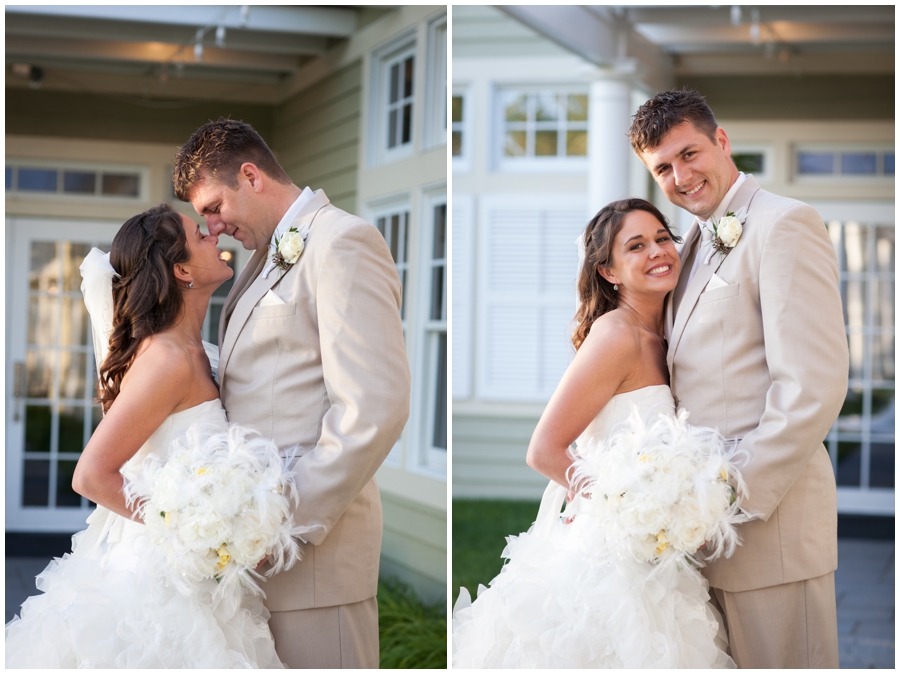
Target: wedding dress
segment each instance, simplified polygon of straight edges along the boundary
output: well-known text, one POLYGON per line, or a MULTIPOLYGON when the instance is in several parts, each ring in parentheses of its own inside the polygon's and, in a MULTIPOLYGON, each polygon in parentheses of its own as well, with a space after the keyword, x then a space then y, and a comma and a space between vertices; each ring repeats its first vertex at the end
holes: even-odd
MULTIPOLYGON (((217 581, 210 579, 195 585, 190 593, 180 591, 171 577, 172 572, 154 553, 146 527, 99 506, 87 519, 88 528, 74 535, 72 552, 52 561, 36 579, 36 587, 44 593, 30 597, 22 604, 21 613, 6 624, 6 668, 283 668, 275 650, 262 597, 239 588, 231 592, 216 592, 217 581)), ((215 399, 171 414, 121 470, 125 478, 133 481, 151 454, 165 460, 175 439, 185 441, 187 428, 200 423, 208 433, 194 437, 197 442, 229 427, 221 400, 215 399)), ((94 330, 94 343, 98 363, 104 358, 112 321, 109 279, 114 272, 100 250, 93 249, 81 269, 86 281, 82 288, 94 330)))
MULTIPOLYGON (((552 481, 544 493, 535 524, 525 533, 510 537, 502 556, 509 560, 487 589, 481 585, 475 602, 463 587, 453 613, 453 668, 734 668, 733 660, 724 652, 727 642, 720 616, 709 604, 708 582, 690 565, 658 565, 638 561, 610 544, 589 518, 578 518, 579 497, 560 515, 567 490, 552 481)), ((595 446, 630 416, 635 407, 645 419, 674 412, 674 402, 668 386, 651 386, 614 396, 578 439, 576 446, 595 446)))
MULTIPOLYGON (((269 615, 258 595, 212 597, 217 585, 214 580, 205 581, 188 597, 167 580, 167 570, 154 563, 147 528, 98 506, 88 519, 89 527, 73 537, 73 552, 51 562, 37 578, 36 587, 44 593, 27 599, 18 615, 6 625, 6 667, 17 668, 281 668, 267 623, 269 615)), ((171 414, 122 470, 126 477, 141 469, 142 460, 153 453, 165 457, 172 441, 195 423, 207 423, 227 428, 224 409, 217 399, 171 414)))

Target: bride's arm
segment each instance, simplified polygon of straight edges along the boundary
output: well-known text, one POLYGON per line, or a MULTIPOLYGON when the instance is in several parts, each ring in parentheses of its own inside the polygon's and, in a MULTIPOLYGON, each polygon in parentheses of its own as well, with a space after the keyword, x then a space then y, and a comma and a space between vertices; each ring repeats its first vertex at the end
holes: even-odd
POLYGON ((193 378, 190 365, 183 352, 161 340, 151 339, 145 350, 136 357, 124 379, 119 394, 91 437, 78 462, 74 473, 72 486, 76 492, 124 517, 131 518, 134 512, 127 507, 123 492, 123 477, 119 472, 122 467, 141 447, 170 414, 178 408, 191 388, 193 378))
POLYGON ((640 344, 633 330, 624 325, 616 315, 607 314, 596 321, 561 380, 539 421, 529 444, 526 461, 530 467, 565 487, 570 487, 565 474, 572 462, 566 451, 614 395, 631 377, 640 354, 640 344))

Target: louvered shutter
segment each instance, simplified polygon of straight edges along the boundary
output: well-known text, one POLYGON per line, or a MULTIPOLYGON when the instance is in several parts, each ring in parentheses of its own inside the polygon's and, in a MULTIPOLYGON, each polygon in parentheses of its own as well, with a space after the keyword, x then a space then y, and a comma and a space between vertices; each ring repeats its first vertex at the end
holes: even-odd
POLYGON ((581 196, 546 198, 516 196, 486 198, 481 211, 479 241, 481 280, 478 287, 479 323, 478 398, 517 401, 546 401, 553 392, 573 354, 569 338, 578 251, 573 242, 586 225, 585 208, 581 196))

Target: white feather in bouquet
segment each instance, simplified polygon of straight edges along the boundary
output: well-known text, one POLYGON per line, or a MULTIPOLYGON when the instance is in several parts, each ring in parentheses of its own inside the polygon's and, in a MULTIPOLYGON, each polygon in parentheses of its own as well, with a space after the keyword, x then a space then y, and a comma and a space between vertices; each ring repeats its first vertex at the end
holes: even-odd
POLYGON ((145 523, 157 553, 163 557, 171 579, 188 595, 206 579, 218 580, 217 595, 232 592, 240 585, 262 595, 256 580, 263 577, 254 569, 268 555, 272 566, 269 575, 291 567, 301 556, 295 537, 289 497, 298 498, 292 476, 286 466, 291 457, 283 460, 276 445, 249 429, 234 425, 223 431, 221 425, 196 424, 182 437, 174 441, 168 457, 149 456, 136 476, 126 483, 124 490, 128 504, 137 503, 137 512, 145 523))
POLYGON ((582 497, 578 512, 595 519, 610 542, 639 561, 667 566, 688 560, 697 565, 703 564, 693 555, 706 543, 706 559, 714 559, 721 555, 730 556, 740 540, 735 525, 748 519, 739 509, 742 497, 748 492, 738 468, 746 458, 744 453, 726 449, 724 441, 715 429, 687 425, 688 412, 681 410, 677 416, 660 414, 646 424, 635 408, 627 421, 618 426, 608 438, 599 444, 591 442, 572 450, 573 462, 569 472, 570 483, 582 497))

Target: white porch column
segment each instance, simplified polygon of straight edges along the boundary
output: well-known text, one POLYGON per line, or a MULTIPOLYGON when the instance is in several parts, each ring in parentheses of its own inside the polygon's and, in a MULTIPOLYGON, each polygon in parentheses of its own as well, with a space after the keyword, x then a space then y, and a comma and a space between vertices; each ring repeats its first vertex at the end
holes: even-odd
POLYGON ((609 202, 630 196, 629 182, 631 147, 626 135, 631 122, 631 84, 623 77, 607 76, 591 82, 589 92, 589 134, 588 209, 590 218, 609 202))

